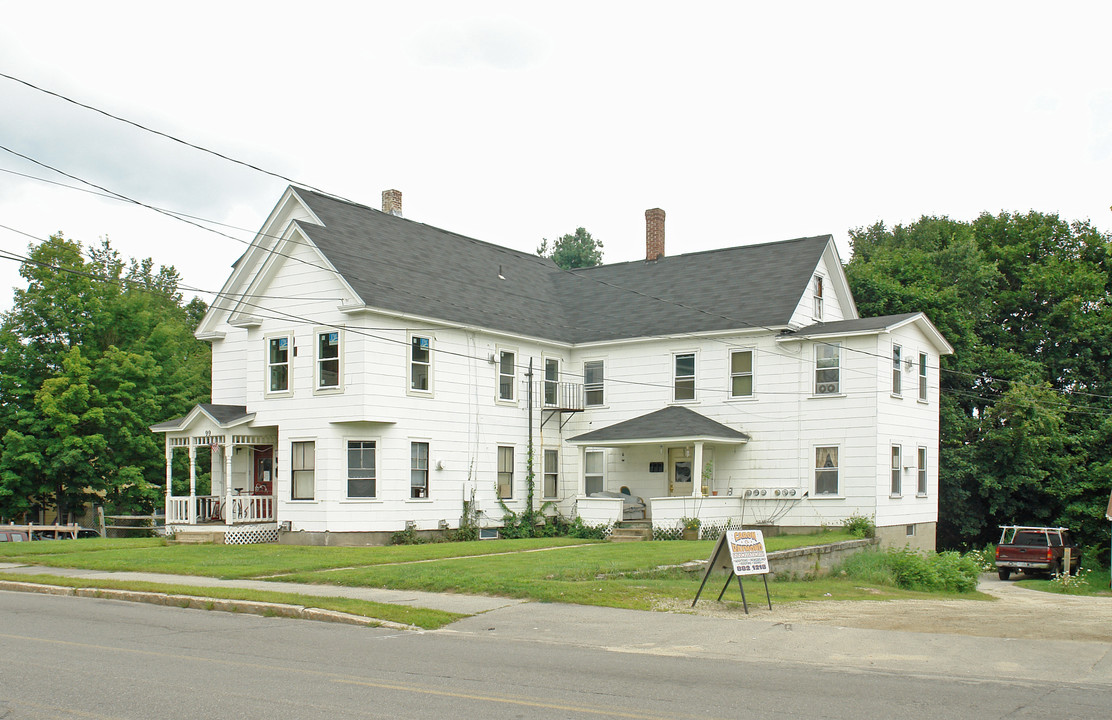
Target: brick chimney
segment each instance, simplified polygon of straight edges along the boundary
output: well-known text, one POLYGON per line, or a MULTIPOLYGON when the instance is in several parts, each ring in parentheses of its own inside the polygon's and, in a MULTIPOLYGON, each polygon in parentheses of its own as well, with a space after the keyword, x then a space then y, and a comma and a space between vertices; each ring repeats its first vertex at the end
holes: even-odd
POLYGON ((382 191, 382 212, 395 216, 402 217, 402 191, 395 189, 391 189, 382 191))
POLYGON ((646 224, 646 261, 654 261, 665 255, 665 211, 659 208, 645 210, 646 224))

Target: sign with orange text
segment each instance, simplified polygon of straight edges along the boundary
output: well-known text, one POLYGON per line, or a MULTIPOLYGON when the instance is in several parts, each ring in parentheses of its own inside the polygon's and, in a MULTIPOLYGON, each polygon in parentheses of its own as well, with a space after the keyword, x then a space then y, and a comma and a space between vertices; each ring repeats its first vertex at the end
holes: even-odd
POLYGON ((739 576, 757 574, 768 574, 769 566, 762 530, 727 530, 726 535, 732 561, 734 574, 739 576))

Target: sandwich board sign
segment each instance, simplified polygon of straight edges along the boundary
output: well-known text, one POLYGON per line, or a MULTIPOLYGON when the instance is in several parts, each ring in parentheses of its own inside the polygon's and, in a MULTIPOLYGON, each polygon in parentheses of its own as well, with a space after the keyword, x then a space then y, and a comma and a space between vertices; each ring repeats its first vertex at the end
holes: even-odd
POLYGON ((722 533, 708 562, 704 577, 692 605, 694 607, 711 573, 718 569, 727 572, 727 579, 718 597, 719 602, 733 577, 737 577, 745 611, 748 615, 748 605, 741 579, 743 575, 761 575, 764 582, 769 609, 771 610, 771 603, 767 580, 769 565, 762 530, 728 529, 722 533))

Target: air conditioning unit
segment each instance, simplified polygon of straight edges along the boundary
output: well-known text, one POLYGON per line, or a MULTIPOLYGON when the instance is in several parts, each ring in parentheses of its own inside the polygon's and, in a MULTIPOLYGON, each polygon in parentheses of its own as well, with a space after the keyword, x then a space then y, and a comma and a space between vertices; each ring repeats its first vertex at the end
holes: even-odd
POLYGON ((817 394, 835 394, 839 392, 839 387, 838 383, 821 383, 817 385, 817 394))

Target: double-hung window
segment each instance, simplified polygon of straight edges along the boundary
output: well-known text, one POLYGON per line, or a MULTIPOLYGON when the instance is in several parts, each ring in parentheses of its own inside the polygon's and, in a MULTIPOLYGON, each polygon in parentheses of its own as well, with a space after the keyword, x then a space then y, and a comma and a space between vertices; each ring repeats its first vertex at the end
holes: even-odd
POLYGON ((822 276, 815 275, 814 280, 813 311, 813 319, 820 322, 823 318, 823 295, 824 285, 822 276))
POLYGON ((273 393, 285 392, 289 390, 290 366, 290 338, 286 336, 267 338, 267 381, 268 392, 273 393))
POLYGON ((318 344, 317 355, 317 389, 334 389, 340 387, 340 333, 337 329, 317 333, 318 344))
POLYGON ((347 497, 352 498, 376 498, 376 441, 348 441, 348 450, 347 497))
POLYGON ((817 343, 815 347, 815 395, 840 394, 840 343, 817 343))
POLYGON ((291 443, 292 500, 313 500, 315 488, 315 441, 300 441, 291 443))
POLYGON ((497 447, 497 487, 499 499, 510 499, 513 495, 513 486, 514 452, 513 447, 503 446, 497 447))
POLYGON ((588 361, 584 363, 584 382, 585 402, 586 406, 600 406, 604 404, 604 361, 600 360, 588 361))
POLYGON ((411 498, 429 498, 429 442, 411 442, 411 498))
POLYGON ((410 389, 415 392, 422 393, 431 393, 431 372, 432 368, 431 341, 428 337, 414 335, 411 339, 410 380, 410 389))
POLYGON ((902 348, 898 345, 893 345, 892 352, 892 394, 898 396, 902 394, 902 373, 901 364, 902 348))
POLYGON ((504 401, 514 401, 516 388, 516 361, 515 352, 503 350, 499 352, 498 361, 498 399, 504 401))
POLYGON ((918 399, 925 402, 928 400, 927 373, 927 353, 919 353, 918 372, 918 399))
POLYGON ((923 496, 927 494, 927 447, 919 447, 917 450, 917 471, 918 477, 917 490, 917 494, 923 496))
POLYGON ((694 400, 696 396, 696 357, 694 353, 684 353, 674 355, 674 401, 694 400))
POLYGON ((839 495, 839 449, 836 445, 829 447, 816 447, 815 481, 815 496, 824 496, 839 495))
POLYGON ((543 498, 553 498, 557 497, 558 482, 558 451, 554 449, 544 449, 543 474, 543 498))
POLYGON ((730 352, 730 398, 752 397, 754 384, 753 369, 753 350, 735 350, 730 352))
POLYGON ((604 451, 586 451, 585 456, 585 493, 589 496, 593 494, 604 490, 604 451))
POLYGON ((901 446, 894 444, 891 448, 891 467, 890 471, 891 477, 891 483, 890 492, 892 496, 898 496, 902 494, 901 473, 901 446))

